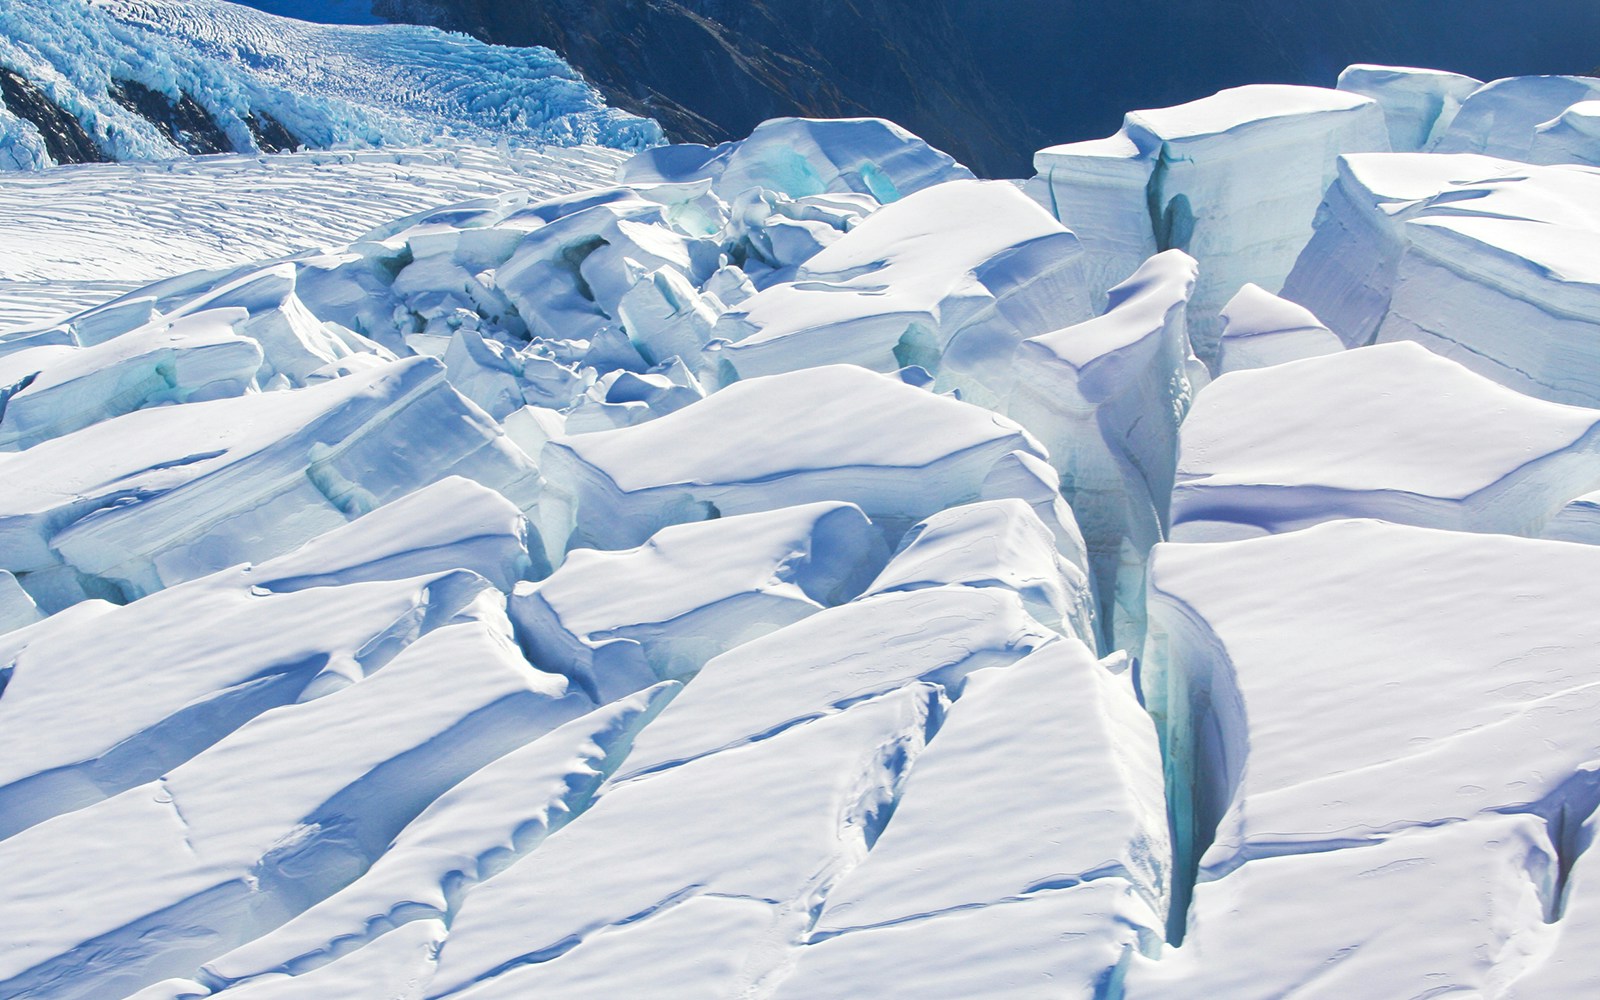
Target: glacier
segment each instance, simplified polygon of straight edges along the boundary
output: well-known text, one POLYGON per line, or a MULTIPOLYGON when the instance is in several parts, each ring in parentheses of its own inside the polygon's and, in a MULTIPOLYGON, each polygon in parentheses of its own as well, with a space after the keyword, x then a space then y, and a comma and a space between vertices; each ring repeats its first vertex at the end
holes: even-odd
MULTIPOLYGON (((647 126, 597 107, 578 133, 515 141, 445 104, 451 128, 372 139, 375 148, 187 156, 150 142, 140 162, 51 166, 0 181, 0 419, 0 997, 34 1000, 485 1000, 498 997, 916 998, 1584 997, 1600 990, 1594 832, 1600 810, 1594 609, 1600 561, 1600 353, 1594 349, 1594 92, 1578 77, 1480 82, 1443 71, 1361 64, 1327 87, 1247 87, 1174 108, 1132 112, 1117 137, 1041 150, 1036 177, 989 182, 889 121, 777 119, 724 146, 656 145, 647 126), (648 141, 611 149, 603 120, 648 141)), ((108 45, 339 51, 316 92, 337 95, 392 40, 391 69, 440 51, 494 81, 548 58, 405 29, 298 27, 200 0, 107 0, 53 15, 108 45)), ((222 120, 206 81, 174 83, 222 120)))

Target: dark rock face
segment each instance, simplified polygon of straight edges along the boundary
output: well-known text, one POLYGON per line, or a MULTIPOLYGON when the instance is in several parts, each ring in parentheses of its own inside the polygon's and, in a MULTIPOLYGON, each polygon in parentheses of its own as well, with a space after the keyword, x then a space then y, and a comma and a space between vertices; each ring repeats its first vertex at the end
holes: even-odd
POLYGON ((234 151, 232 144, 212 116, 188 94, 181 92, 176 102, 165 94, 132 80, 115 80, 110 89, 110 95, 117 103, 152 122, 174 145, 190 154, 208 154, 234 151))
POLYGON ((104 162, 108 160, 76 118, 54 103, 30 81, 11 70, 0 67, 0 99, 12 114, 33 124, 42 135, 48 154, 57 163, 104 162))
POLYGON ((283 124, 270 114, 262 111, 257 111, 246 115, 245 122, 260 150, 267 153, 289 152, 299 148, 302 144, 283 124))
POLYGON ((1354 61, 1426 66, 1491 78, 1518 74, 1586 72, 1595 62, 1600 36, 1600 4, 1592 0, 1457 0, 1449 4, 1420 0, 374 0, 374 12, 392 19, 434 24, 504 44, 549 46, 583 72, 615 106, 654 117, 678 140, 706 142, 741 137, 762 119, 780 115, 879 115, 896 121, 990 177, 1031 174, 1031 153, 1044 145, 1111 134, 1129 109, 1172 105, 1245 83, 1273 82, 1331 85, 1340 69, 1354 61))

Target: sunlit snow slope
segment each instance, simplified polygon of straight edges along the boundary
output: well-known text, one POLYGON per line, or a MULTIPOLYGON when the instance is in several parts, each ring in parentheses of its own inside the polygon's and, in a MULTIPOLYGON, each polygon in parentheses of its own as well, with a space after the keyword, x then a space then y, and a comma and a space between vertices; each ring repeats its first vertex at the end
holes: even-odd
POLYGON ((735 144, 561 154, 382 152, 48 170, 11 193, 61 193, 4 237, 19 273, 41 287, 194 266, 73 314, 0 334, 0 994, 18 1000, 525 1000, 535 998, 1245 1000, 1460 997, 1547 1000, 1600 996, 1600 618, 1600 332, 1596 148, 1575 123, 1595 101, 1577 78, 1478 82, 1421 70, 1357 66, 1335 88, 1255 87, 1131 115, 1113 138, 1044 150, 1028 183, 989 182, 886 121, 776 119, 735 144), (406 187, 473 198, 363 227, 412 207, 406 187))

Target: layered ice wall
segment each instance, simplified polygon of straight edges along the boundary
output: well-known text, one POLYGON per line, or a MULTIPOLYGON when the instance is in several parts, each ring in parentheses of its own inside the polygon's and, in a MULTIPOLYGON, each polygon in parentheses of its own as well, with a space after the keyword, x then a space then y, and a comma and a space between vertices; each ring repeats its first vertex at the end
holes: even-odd
MULTIPOLYGON (((1519 142, 1533 113, 1495 117, 1508 88, 1422 71, 1352 67, 1341 90, 1252 89, 1131 118, 1119 139, 1047 155, 1069 170, 1031 185, 1069 220, 879 120, 773 121, 736 145, 653 149, 602 179, 605 157, 403 155, 358 211, 337 189, 382 171, 380 159, 185 163, 163 191, 238 186, 308 185, 216 232, 219 256, 262 234, 257 258, 218 257, 57 320, 0 333, 0 957, 0 996, 97 1000, 459 1000, 658 996, 844 998, 1577 997, 1596 994, 1594 607, 1600 521, 1587 264, 1594 170, 1465 153, 1350 153, 1357 136, 1407 149, 1483 121, 1495 142, 1519 142), (294 214, 322 205, 314 250, 286 243, 294 214), (422 210, 348 239, 338 232, 386 205, 422 210), (1190 340, 1207 323, 1219 373, 1213 381, 1190 340), (1300 255, 1281 295, 1262 270, 1300 255)), ((93 227, 133 203, 107 184, 146 184, 154 170, 112 164, 36 177, 93 227)), ((149 245, 154 270, 202 251, 154 221, 124 234, 107 267, 149 245)), ((1581 101, 1532 131, 1579 156, 1581 101)))
POLYGON ((1129 113, 1121 133, 1109 139, 1054 147, 1038 152, 1032 193, 1070 228, 1079 231, 1098 267, 1096 291, 1103 291, 1132 272, 1141 260, 1158 250, 1184 249, 1203 266, 1193 302, 1192 331, 1197 354, 1210 365, 1216 358, 1220 308, 1244 282, 1255 282, 1273 292, 1281 285, 1310 234, 1316 208, 1333 176, 1339 154, 1389 149, 1385 114, 1376 101, 1357 93, 1301 87, 1260 85, 1239 88, 1178 107, 1129 113))

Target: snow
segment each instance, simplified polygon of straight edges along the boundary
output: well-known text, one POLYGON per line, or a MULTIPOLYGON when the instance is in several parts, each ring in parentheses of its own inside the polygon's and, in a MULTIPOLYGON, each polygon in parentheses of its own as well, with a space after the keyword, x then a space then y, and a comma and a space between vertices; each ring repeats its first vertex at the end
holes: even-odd
POLYGON ((973 176, 969 170, 892 122, 872 118, 823 120, 779 118, 758 125, 747 138, 713 147, 683 144, 655 148, 632 159, 618 177, 631 186, 658 183, 683 184, 705 181, 718 196, 730 202, 755 187, 796 199, 828 193, 853 193, 868 196, 880 205, 890 203, 932 186, 973 176))
POLYGON ((772 286, 734 307, 716 326, 714 336, 731 341, 716 352, 720 363, 739 377, 761 376, 844 361, 887 373, 914 364, 940 376, 941 385, 959 385, 967 397, 992 400, 1006 396, 1009 348, 1062 322, 1089 318, 1088 295, 1076 258, 1081 255, 1076 238, 1008 183, 971 181, 945 184, 912 195, 872 215, 798 268, 793 281, 772 286))
POLYGON ((655 531, 672 524, 827 500, 855 503, 895 541, 909 525, 943 508, 978 499, 985 477, 999 460, 1013 451, 1043 454, 1023 428, 978 407, 934 395, 891 378, 848 365, 831 365, 738 382, 698 404, 639 426, 554 439, 541 454, 547 499, 540 505, 543 535, 553 546, 572 535, 569 547, 625 548, 642 544, 655 531))
POLYGON ((1570 498, 1600 487, 1600 411, 1545 402, 1511 391, 1417 345, 1404 341, 1222 376, 1199 395, 1184 426, 1171 512, 1171 539, 1205 541, 1288 531, 1333 519, 1368 517, 1438 528, 1535 535, 1570 498))
POLYGON ((1275 292, 1287 277, 1299 251, 1310 238, 1315 209, 1333 178, 1339 155, 1390 148, 1383 110, 1372 98, 1344 91, 1298 86, 1254 85, 1231 89, 1181 106, 1128 113, 1118 137, 1049 148, 1037 153, 1034 194, 1069 227, 1086 231, 1085 246, 1091 257, 1099 257, 1106 288, 1128 276, 1139 261, 1158 250, 1182 249, 1202 265, 1193 301, 1192 336, 1200 359, 1215 364, 1221 306, 1247 281, 1275 292))
POLYGON ((1304 307, 1275 295, 1252 283, 1245 283, 1220 312, 1223 324, 1218 347, 1217 373, 1265 367, 1344 350, 1343 342, 1304 307))
POLYGON ((201 269, 227 268, 314 248, 347 244, 380 223, 442 205, 519 190, 536 200, 607 184, 623 153, 597 147, 499 149, 456 144, 448 147, 198 157, 154 163, 88 164, 36 173, 8 175, 0 190, 0 329, 32 325, 92 306, 154 280, 201 269))
POLYGON ((1277 979, 1276 956, 1295 955, 1296 976, 1316 974, 1355 937, 1365 942, 1337 995, 1363 995, 1436 972, 1488 993, 1515 973, 1556 910, 1554 869, 1566 870, 1584 843, 1576 829, 1593 813, 1596 695, 1586 653, 1599 639, 1591 616, 1598 556, 1591 546, 1346 520, 1267 538, 1212 544, 1168 544, 1155 550, 1150 578, 1151 624, 1141 688, 1162 732, 1178 842, 1178 880, 1198 870, 1192 937, 1203 955, 1206 940, 1247 942, 1248 970, 1225 958, 1205 963, 1206 974, 1260 983, 1258 996, 1283 995, 1292 981, 1277 979), (1379 892, 1355 875, 1423 870, 1406 845, 1419 842, 1437 869, 1437 890, 1379 892), (1306 923, 1266 914, 1241 896, 1278 898, 1286 881, 1301 887, 1288 894, 1323 915, 1306 923), (1367 899, 1417 900, 1398 942, 1373 937, 1373 920, 1396 909, 1367 899), (1426 936, 1453 956, 1447 965, 1415 946, 1417 925, 1458 930, 1426 936), (1469 879, 1461 864, 1491 866, 1469 879), (1486 914, 1478 920, 1461 916, 1461 906, 1486 914))
MULTIPOLYGON (((315 148, 417 144, 444 137, 492 143, 577 145, 588 142, 635 150, 661 141, 658 125, 605 107, 598 93, 549 50, 493 47, 462 36, 422 27, 317 25, 276 16, 219 0, 96 0, 63 4, 36 0, 14 0, 0 17, 0 61, 40 87, 55 104, 81 121, 93 141, 115 160, 169 159, 182 153, 154 123, 114 101, 107 91, 115 81, 133 80, 173 100, 188 94, 207 112, 235 151, 250 152, 260 148, 246 119, 264 114, 282 124, 299 143, 315 148)), ((38 140, 33 126, 9 115, 0 122, 0 148, 38 140)))
POLYGON ((1464 103, 1452 124, 1438 139, 1432 149, 1442 153, 1468 152, 1538 163, 1564 161, 1535 159, 1530 156, 1534 139, 1540 126, 1558 117, 1572 105, 1600 97, 1600 79, 1578 76, 1529 76, 1496 80, 1475 91, 1464 103))
POLYGON ((1196 262, 1178 250, 1151 257, 1130 279, 1110 291, 1110 308, 1096 318, 1025 341, 1016 352, 1017 387, 1008 409, 1011 416, 1039 437, 1060 477, 1062 494, 1072 505, 1087 544, 1090 574, 1100 601, 1097 611, 1103 648, 1136 646, 1143 625, 1140 598, 1145 552, 1164 536, 1177 451, 1177 433, 1195 387, 1206 383, 1205 371, 1193 357, 1187 333, 1186 310, 1196 284, 1196 262))
POLYGON ((711 657, 860 594, 888 559, 887 547, 860 509, 845 503, 818 503, 663 528, 637 549, 615 552, 575 549, 559 569, 542 583, 518 585, 511 599, 511 614, 531 661, 565 675, 603 702, 666 679, 691 678, 711 657))
MULTIPOLYGON (((1336 89, 1256 87, 1130 117, 1117 138, 1043 151, 1034 181, 988 184, 888 122, 780 120, 719 148, 551 150, 457 133, 424 146, 47 169, 0 190, 1 294, 39 316, 55 301, 89 307, 0 335, 0 996, 141 1000, 482 1000, 503 997, 1177 997, 1582 996, 1593 991, 1596 683, 1600 558, 1593 168, 1414 150, 1554 85, 1486 86, 1434 71, 1355 66, 1336 89)), ((494 96, 529 55, 425 33, 299 25, 244 53, 334 54, 316 87, 338 92, 360 52, 454 52, 494 96)), ((218 3, 110 1, 56 14, 68 29, 120 11, 113 41, 222 47, 280 24, 218 3)), ((1497 117, 1483 134, 1582 154, 1587 101, 1497 117)))
POLYGON ((1372 98, 1382 107, 1388 128, 1391 150, 1397 152, 1420 152, 1429 150, 1433 144, 1451 125, 1465 100, 1484 85, 1481 81, 1459 74, 1419 68, 1356 64, 1339 73, 1337 88, 1372 98))

